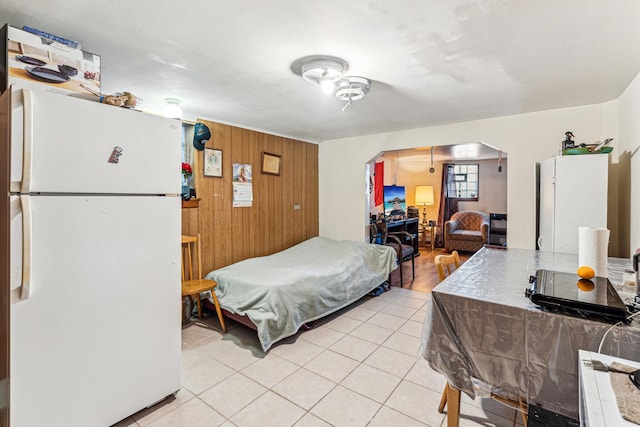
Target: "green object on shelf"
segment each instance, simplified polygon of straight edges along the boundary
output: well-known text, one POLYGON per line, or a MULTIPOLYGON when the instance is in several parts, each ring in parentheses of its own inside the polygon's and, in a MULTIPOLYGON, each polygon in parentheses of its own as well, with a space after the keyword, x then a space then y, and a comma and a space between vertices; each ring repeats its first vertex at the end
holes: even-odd
POLYGON ((594 154, 603 154, 610 153, 613 149, 613 147, 604 147, 599 150, 600 151, 594 152, 590 151, 590 149, 586 147, 577 147, 575 148, 569 148, 562 151, 563 156, 564 155, 571 155, 594 154))

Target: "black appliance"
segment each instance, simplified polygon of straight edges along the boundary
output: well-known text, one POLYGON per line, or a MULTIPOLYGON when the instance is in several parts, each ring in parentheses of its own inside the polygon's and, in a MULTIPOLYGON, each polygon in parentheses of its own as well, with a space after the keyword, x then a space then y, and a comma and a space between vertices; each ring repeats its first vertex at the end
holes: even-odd
POLYGON ((531 287, 525 290, 525 294, 535 304, 564 313, 594 318, 610 322, 625 321, 630 313, 615 289, 607 278, 595 277, 589 280, 581 279, 575 274, 566 273, 549 270, 538 269, 535 276, 531 276, 529 280, 531 287))
POLYGON ((490 214, 489 232, 488 241, 489 245, 507 246, 507 214, 491 213, 490 214))

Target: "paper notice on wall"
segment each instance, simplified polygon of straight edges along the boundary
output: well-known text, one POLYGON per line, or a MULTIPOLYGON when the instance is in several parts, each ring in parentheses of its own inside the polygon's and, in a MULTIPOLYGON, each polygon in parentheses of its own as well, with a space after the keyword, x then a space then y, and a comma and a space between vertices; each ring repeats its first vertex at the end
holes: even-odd
POLYGON ((250 164, 233 163, 232 165, 233 199, 233 207, 251 207, 253 199, 252 186, 252 168, 250 164))
POLYGON ((253 199, 252 187, 252 183, 247 183, 233 182, 233 207, 251 207, 253 199))

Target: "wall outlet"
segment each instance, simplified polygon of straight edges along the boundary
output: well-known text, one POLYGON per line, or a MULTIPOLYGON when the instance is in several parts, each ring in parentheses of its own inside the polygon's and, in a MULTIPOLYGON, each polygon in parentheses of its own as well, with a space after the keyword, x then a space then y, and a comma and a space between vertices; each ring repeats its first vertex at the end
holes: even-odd
POLYGON ((294 204, 294 207, 293 205, 294 210, 300 210, 301 208, 302 207, 298 204, 294 204))

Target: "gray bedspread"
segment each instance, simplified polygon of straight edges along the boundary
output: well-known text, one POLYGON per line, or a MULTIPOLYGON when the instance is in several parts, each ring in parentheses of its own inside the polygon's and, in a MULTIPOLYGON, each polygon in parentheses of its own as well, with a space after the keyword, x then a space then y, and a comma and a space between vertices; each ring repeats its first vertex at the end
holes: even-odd
POLYGON ((394 249, 385 246, 351 241, 339 241, 321 237, 315 237, 273 255, 248 259, 210 272, 205 278, 218 281, 218 285, 215 290, 222 308, 239 315, 246 315, 256 326, 262 348, 266 351, 277 341, 295 334, 302 324, 315 320, 340 309, 357 300, 388 279, 389 273, 397 267, 397 258, 394 249))

